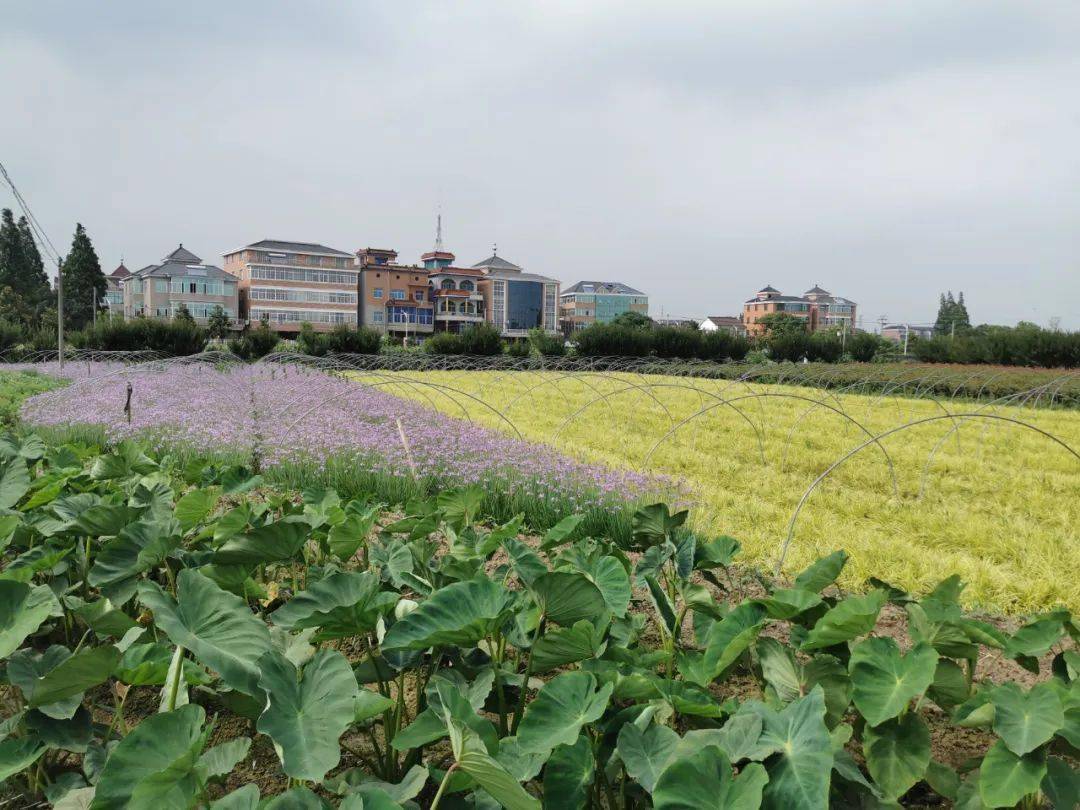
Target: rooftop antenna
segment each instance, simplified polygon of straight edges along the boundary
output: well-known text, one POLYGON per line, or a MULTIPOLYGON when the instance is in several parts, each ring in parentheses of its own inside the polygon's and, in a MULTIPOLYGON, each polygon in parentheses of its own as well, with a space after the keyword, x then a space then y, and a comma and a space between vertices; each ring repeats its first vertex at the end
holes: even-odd
POLYGON ((442 252, 443 250, 442 228, 441 223, 441 210, 437 216, 437 226, 436 239, 434 248, 435 252, 442 252))
POLYGON ((497 243, 493 243, 493 256, 497 256, 497 243))

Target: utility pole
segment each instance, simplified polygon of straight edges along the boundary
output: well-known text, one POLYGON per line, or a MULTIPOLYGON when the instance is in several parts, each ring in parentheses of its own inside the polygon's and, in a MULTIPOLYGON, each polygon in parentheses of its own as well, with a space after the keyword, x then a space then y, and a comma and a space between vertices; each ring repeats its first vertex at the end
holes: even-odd
POLYGON ((904 344, 903 353, 906 357, 908 353, 908 348, 910 329, 910 324, 905 323, 905 329, 904 344))
POLYGON ((61 262, 57 259, 57 301, 58 323, 58 354, 59 368, 61 372, 63 371, 64 355, 64 320, 63 297, 62 268, 61 262))

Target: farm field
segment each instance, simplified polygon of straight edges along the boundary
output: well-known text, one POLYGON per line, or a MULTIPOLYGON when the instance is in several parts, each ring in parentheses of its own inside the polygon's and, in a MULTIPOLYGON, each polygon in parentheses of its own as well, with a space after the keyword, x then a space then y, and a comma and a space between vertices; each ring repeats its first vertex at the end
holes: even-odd
POLYGON ((446 413, 551 445, 580 459, 682 479, 695 529, 707 535, 728 534, 741 540, 747 560, 769 568, 776 562, 800 499, 821 473, 851 450, 892 429, 926 420, 870 443, 831 473, 809 496, 795 523, 784 570, 796 571, 815 558, 843 546, 852 556, 842 583, 859 588, 872 576, 915 590, 928 588, 945 572, 956 572, 968 583, 967 605, 993 612, 1032 612, 1060 604, 1080 608, 1080 542, 1080 459, 1063 445, 1080 449, 1080 411, 1010 406, 959 400, 834 393, 815 388, 632 374, 487 371, 347 372, 356 381, 419 400, 446 413), (678 427, 704 407, 706 413, 678 427))

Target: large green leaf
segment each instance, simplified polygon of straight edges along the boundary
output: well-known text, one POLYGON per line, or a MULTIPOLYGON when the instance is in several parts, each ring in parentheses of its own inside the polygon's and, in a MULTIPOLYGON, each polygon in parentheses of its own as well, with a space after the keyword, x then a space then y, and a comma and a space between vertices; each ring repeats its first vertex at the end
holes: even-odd
POLYGON ((794 584, 796 588, 817 592, 822 591, 836 580, 848 560, 848 554, 841 549, 827 556, 817 560, 795 578, 794 584))
POLYGON ((501 626, 509 615, 514 595, 499 584, 486 579, 454 583, 439 590, 416 609, 394 624, 387 632, 382 645, 384 649, 407 649, 420 650, 437 645, 472 646, 501 626))
POLYGON ((581 522, 585 519, 586 515, 582 514, 573 514, 564 518, 546 532, 542 540, 540 548, 544 551, 548 551, 568 541, 572 536, 581 522))
POLYGON ((751 646, 764 626, 766 619, 765 609, 760 605, 753 602, 744 602, 736 607, 723 619, 710 627, 706 640, 704 666, 713 678, 717 678, 751 646))
POLYGON ((1074 808, 1080 806, 1080 770, 1076 769, 1063 759, 1058 757, 1049 757, 1047 761, 1047 772, 1041 784, 1041 790, 1051 802, 1054 808, 1074 808))
POLYGON ((246 602, 240 598, 223 590, 206 577, 194 570, 186 569, 180 572, 177 579, 178 601, 174 600, 155 583, 145 580, 139 583, 139 598, 153 613, 156 625, 165 632, 173 643, 190 650, 200 662, 219 673, 223 681, 232 688, 253 696, 260 695, 258 661, 271 647, 269 633, 265 624, 252 614, 246 602))
POLYGON ((604 648, 603 629, 598 630, 592 622, 583 619, 570 627, 553 629, 544 634, 533 646, 531 652, 532 671, 536 673, 544 673, 557 667, 591 658, 599 654, 604 648))
POLYGON ((1020 756, 1010 751, 1002 740, 997 740, 984 758, 979 770, 979 794, 987 807, 1014 807, 1022 798, 1037 791, 1047 772, 1046 751, 1042 749, 1020 756))
POLYGON ((216 488, 192 489, 176 501, 174 514, 183 531, 188 531, 204 520, 217 503, 219 495, 216 488))
POLYGON ((1017 683, 1005 683, 995 687, 990 692, 990 699, 995 709, 993 728, 996 733, 1013 753, 1021 756, 1032 751, 1051 739, 1056 732, 1064 725, 1065 719, 1062 703, 1054 684, 1045 682, 1035 685, 1026 695, 1017 683))
POLYGON ((656 503, 639 508, 633 516, 632 523, 633 540, 637 548, 642 549, 661 544, 668 540, 673 532, 679 527, 684 524, 688 516, 688 510, 683 510, 671 515, 666 504, 662 503, 656 503))
POLYGON ((626 769, 627 773, 639 783, 647 791, 651 793, 660 774, 666 766, 679 743, 678 734, 666 726, 651 723, 643 732, 633 723, 625 723, 619 731, 616 750, 626 769))
POLYGON ((319 781, 338 764, 340 757, 338 738, 353 721, 354 702, 359 692, 356 681, 348 662, 340 652, 324 648, 304 667, 299 677, 296 667, 276 651, 264 655, 259 662, 261 673, 259 684, 268 694, 268 705, 258 721, 257 729, 273 739, 286 774, 296 779, 319 781))
POLYGON ((535 580, 531 587, 536 596, 544 614, 550 621, 562 626, 569 626, 584 619, 595 620, 606 612, 607 604, 601 591, 584 573, 557 571, 542 575, 535 580))
POLYGON ((870 632, 876 624, 877 617, 888 597, 884 590, 878 589, 860 597, 848 597, 833 607, 818 620, 802 645, 802 650, 811 650, 824 648, 845 642, 870 632))
POLYGON ((561 745, 554 749, 545 766, 543 784, 544 793, 543 806, 546 810, 580 810, 588 805, 589 787, 595 778, 596 764, 589 738, 581 734, 573 745, 561 745))
POLYGON ((920 716, 914 713, 908 713, 902 718, 888 720, 875 727, 866 727, 863 737, 863 747, 868 770, 885 797, 895 799, 901 796, 923 777, 930 762, 931 750, 931 737, 929 729, 920 716))
POLYGON ((875 726, 900 714, 912 699, 924 693, 934 680, 938 656, 933 647, 924 641, 916 645, 904 656, 892 638, 873 637, 853 647, 849 664, 853 685, 853 701, 870 726, 875 726))
POLYGON ((120 657, 120 651, 114 646, 109 645, 82 650, 69 657, 42 677, 37 679, 28 702, 29 707, 43 707, 76 695, 80 695, 86 690, 103 682, 109 678, 120 657))
POLYGON ((529 752, 547 752, 560 745, 574 745, 582 727, 600 718, 605 710, 614 687, 610 682, 597 690, 595 677, 590 673, 577 671, 561 674, 547 683, 528 706, 517 732, 517 737, 522 750, 529 752))
POLYGON ((175 711, 151 715, 139 723, 119 744, 109 757, 99 777, 91 810, 170 810, 190 807, 199 787, 197 764, 209 734, 201 728, 206 715, 200 705, 190 704, 175 711))
POLYGON ((112 636, 120 638, 137 625, 135 621, 111 602, 107 597, 91 602, 84 602, 76 597, 68 597, 67 602, 73 613, 100 636, 112 636))
POLYGON ((5 659, 13 653, 31 633, 35 632, 48 616, 63 616, 63 611, 53 591, 46 585, 32 586, 11 580, 0 579, 0 659, 5 659))
POLYGON ((250 783, 214 801, 210 805, 211 810, 257 810, 260 799, 260 792, 258 786, 253 783, 250 783))
POLYGON ((816 686, 820 685, 823 689, 827 708, 827 720, 830 727, 840 722, 851 700, 851 681, 847 670, 836 657, 820 653, 804 663, 797 661, 793 649, 772 638, 761 638, 756 645, 756 649, 764 680, 779 702, 788 703, 807 694, 816 686))
POLYGON ((99 588, 109 588, 161 565, 169 553, 181 543, 180 524, 174 519, 163 520, 152 518, 146 518, 130 524, 123 528, 116 537, 105 544, 95 559, 88 578, 90 584, 99 588))
POLYGON ((489 754, 485 745, 473 730, 455 720, 449 722, 449 730, 453 754, 460 769, 470 776, 500 804, 507 810, 540 810, 541 804, 523 789, 514 776, 489 754))
POLYGON ((818 593, 805 589, 796 588, 792 589, 775 589, 768 596, 756 600, 767 612, 770 618, 785 620, 790 619, 821 603, 822 599, 818 593))
POLYGON ((198 761, 199 768, 204 780, 227 775, 246 757, 251 746, 251 739, 247 737, 239 737, 217 745, 203 752, 198 761))
POLYGON ((832 741, 824 719, 826 710, 823 691, 816 687, 811 693, 777 712, 760 703, 751 701, 744 704, 744 710, 757 714, 762 718, 763 728, 760 744, 770 746, 780 752, 766 762, 769 780, 764 792, 762 808, 779 810, 827 808, 833 758, 832 741))
POLYGON ((114 536, 119 534, 124 528, 139 518, 143 510, 122 504, 101 503, 90 507, 76 515, 67 527, 67 531, 92 537, 114 536))
MULTIPOLYGON (((674 759, 659 776, 653 791, 653 805, 656 810, 755 810, 762 805, 762 792, 770 778, 761 764, 753 763, 745 766, 737 778, 733 774, 731 765, 723 750, 710 745, 688 756, 674 759)), ((790 805, 790 807, 802 807, 807 805, 790 805)))
POLYGON ((392 608, 398 598, 396 593, 380 592, 380 579, 372 572, 338 572, 314 583, 307 589, 297 594, 282 607, 272 613, 269 618, 275 625, 292 630, 319 627, 318 639, 339 638, 367 633, 375 629, 378 618, 392 608))
POLYGON ((26 461, 20 457, 0 458, 0 509, 10 509, 30 490, 30 479, 26 461))
POLYGON ((249 566, 290 559, 297 554, 307 538, 310 526, 307 522, 299 519, 285 518, 283 520, 257 527, 242 535, 235 536, 226 541, 215 553, 213 561, 216 565, 240 565, 249 566))
POLYGON ((377 520, 382 511, 380 506, 376 505, 362 513, 349 512, 343 522, 331 527, 328 534, 328 544, 331 552, 340 559, 344 561, 350 560, 364 543, 374 527, 377 520))
MULTIPOLYGON (((29 647, 20 649, 11 655, 7 662, 7 677, 11 684, 21 690, 26 701, 32 700, 38 682, 71 656, 71 651, 61 645, 51 645, 40 653, 29 647)), ((81 703, 82 695, 77 694, 49 705, 40 706, 40 711, 52 718, 61 719, 71 718, 81 703)))
POLYGON ((598 558, 586 569, 581 569, 594 583, 600 591, 611 613, 619 618, 625 616, 632 594, 629 576, 622 564, 614 556, 606 555, 598 558))
POLYGON ((0 783, 4 782, 12 776, 30 767, 47 751, 47 745, 35 739, 27 737, 11 738, 0 741, 0 783))

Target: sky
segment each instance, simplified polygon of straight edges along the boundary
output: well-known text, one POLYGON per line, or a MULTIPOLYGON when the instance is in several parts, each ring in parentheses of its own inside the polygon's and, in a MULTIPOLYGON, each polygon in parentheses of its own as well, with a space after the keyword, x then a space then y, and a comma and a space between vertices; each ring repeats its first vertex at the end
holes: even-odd
MULTIPOLYGON (((70 2, 0 0, 0 159, 57 247, 66 252, 76 221, 85 225, 107 272, 123 260, 130 269, 156 262, 179 243, 217 265, 222 253, 263 238, 319 242, 340 249, 395 248, 408 263, 433 246, 436 215, 442 212, 445 246, 467 267, 492 253, 569 285, 580 280, 618 280, 649 293, 652 316, 730 315, 766 283, 795 295, 816 284, 857 302, 864 329, 879 320, 933 322, 940 292, 963 291, 973 323, 1025 320, 1080 330, 1080 48, 1080 3, 996 0, 632 2, 266 2, 70 2)), ((15 206, 9 190, 0 186, 0 206, 15 206)))

